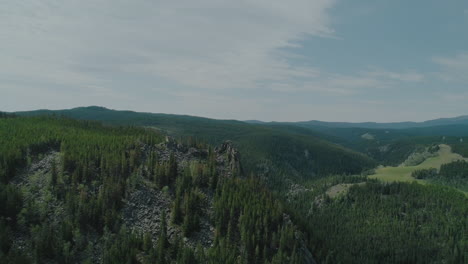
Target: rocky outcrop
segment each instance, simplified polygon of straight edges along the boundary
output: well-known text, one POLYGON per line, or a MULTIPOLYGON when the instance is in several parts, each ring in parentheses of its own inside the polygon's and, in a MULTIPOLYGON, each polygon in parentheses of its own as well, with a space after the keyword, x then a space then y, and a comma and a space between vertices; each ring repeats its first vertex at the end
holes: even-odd
POLYGON ((160 161, 168 161, 172 153, 174 155, 178 163, 183 166, 187 165, 191 161, 205 161, 208 155, 208 150, 203 149, 189 148, 184 145, 177 143, 174 139, 170 137, 166 137, 166 141, 155 146, 154 146, 157 153, 158 153, 158 157, 160 161))
POLYGON ((288 202, 290 202, 297 198, 299 196, 307 192, 311 192, 312 190, 313 189, 308 189, 303 186, 296 183, 292 183, 289 185, 289 189, 287 193, 286 194, 286 198, 288 202))
MULTIPOLYGON (((45 175, 50 172, 52 165, 52 161, 55 160, 57 169, 60 168, 60 163, 59 152, 51 151, 44 154, 40 157, 35 157, 35 160, 34 160, 14 177, 11 182, 18 185, 29 185, 30 181, 29 176, 36 174, 41 175, 45 175)), ((39 188, 41 188, 47 184, 48 177, 36 177, 38 182, 35 184, 40 184, 39 188)))
MULTIPOLYGON (((200 216, 200 226, 199 231, 194 232, 188 237, 183 237, 181 226, 175 225, 170 223, 170 218, 172 206, 174 199, 174 194, 172 190, 166 188, 158 189, 152 187, 152 183, 143 178, 138 185, 129 194, 122 210, 122 216, 125 224, 133 230, 142 234, 149 234, 154 242, 156 242, 160 233, 161 219, 164 211, 166 216, 166 222, 169 223, 167 232, 169 241, 173 242, 178 237, 182 237, 185 244, 194 247, 199 244, 205 247, 210 247, 213 242, 215 229, 210 220, 212 212, 213 194, 210 189, 202 190, 206 198, 202 206, 202 212, 200 216)), ((164 162, 169 160, 171 155, 174 155, 179 168, 179 172, 182 171, 193 162, 207 163, 209 150, 205 149, 190 148, 178 143, 172 137, 166 137, 166 141, 154 146, 142 146, 142 151, 147 157, 151 151, 155 151, 160 162, 164 162)), ((240 155, 231 142, 227 141, 220 146, 214 149, 217 170, 220 177, 231 177, 234 171, 239 174, 243 172, 240 163, 240 155)))
POLYGON ((136 190, 131 193, 125 202, 125 206, 122 211, 122 215, 126 226, 130 227, 134 230, 142 234, 149 233, 155 241, 160 232, 160 228, 163 211, 167 214, 165 219, 169 221, 171 201, 170 197, 157 190, 150 188, 146 184, 141 184, 136 190))
MULTIPOLYGON (((23 200, 24 204, 33 203, 35 207, 40 208, 46 212, 44 215, 49 223, 56 225, 62 222, 66 213, 63 203, 51 194, 49 186, 50 184, 50 174, 54 161, 57 169, 60 168, 60 153, 52 150, 46 153, 33 157, 29 157, 31 160, 28 165, 17 173, 11 181, 11 183, 16 185, 23 190, 23 200)), ((28 256, 32 256, 31 245, 28 241, 31 241, 30 233, 27 226, 21 225, 14 231, 14 237, 13 246, 18 249, 25 252, 28 256)))
POLYGON ((237 174, 242 176, 243 172, 240 161, 240 155, 239 151, 235 148, 232 142, 232 141, 227 140, 229 141, 226 141, 221 145, 215 148, 214 150, 217 155, 216 159, 218 163, 224 165, 225 171, 228 176, 232 176, 232 172, 237 173, 237 174))
MULTIPOLYGON (((150 188, 147 184, 143 183, 137 187, 137 189, 131 193, 126 201, 124 201, 125 205, 122 211, 122 215, 125 225, 129 227, 137 233, 150 235, 155 244, 160 233, 163 211, 166 216, 168 238, 170 242, 175 242, 177 237, 183 237, 181 227, 170 223, 171 209, 173 198, 170 193, 150 188)), ((211 224, 209 218, 209 214, 211 210, 211 203, 208 203, 200 220, 200 231, 195 232, 188 237, 183 239, 186 244, 195 247, 199 243, 206 247, 211 246, 214 238, 214 228, 211 224)))
MULTIPOLYGON (((296 230, 294 234, 295 239, 299 242, 300 245, 299 252, 301 252, 302 257, 303 261, 304 264, 315 264, 317 263, 314 258, 312 254, 308 248, 305 242, 304 236, 300 231, 296 230)), ((294 225, 288 214, 283 214, 283 219, 285 224, 290 225, 294 225)))
MULTIPOLYGON (((201 162, 206 162, 209 154, 209 149, 200 149, 186 146, 176 142, 173 138, 167 136, 165 142, 159 144, 155 146, 155 149, 158 154, 159 161, 169 161, 171 154, 175 157, 180 167, 184 167, 194 161, 201 162)), ((218 171, 222 176, 231 177, 234 171, 238 176, 244 175, 240 160, 240 154, 231 141, 226 141, 219 146, 214 148, 214 152, 218 171)), ((144 147, 142 149, 148 150, 150 148, 144 147)))

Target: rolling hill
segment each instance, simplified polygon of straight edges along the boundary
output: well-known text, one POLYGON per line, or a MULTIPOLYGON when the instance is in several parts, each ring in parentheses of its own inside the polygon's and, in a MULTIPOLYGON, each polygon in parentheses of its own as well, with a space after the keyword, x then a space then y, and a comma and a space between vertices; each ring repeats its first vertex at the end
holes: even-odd
MULTIPOLYGON (((45 263, 55 260, 59 263, 170 263, 240 263, 288 263, 336 263, 467 263, 467 197, 453 188, 459 182, 427 179, 431 184, 379 181, 358 173, 377 164, 369 155, 379 160, 395 163, 440 141, 457 146, 461 152, 467 149, 459 137, 423 136, 406 132, 425 128, 399 130, 360 128, 330 128, 326 131, 285 124, 252 124, 231 120, 216 120, 199 117, 115 111, 97 106, 57 111, 42 110, 15 114, 22 116, 55 115, 55 117, 27 117, 11 118, 0 113, 0 142, 0 206, 0 241, 2 245, 0 262, 45 263), (203 142, 215 144, 226 139, 233 140, 213 149, 203 142), (177 141, 164 140, 164 133, 177 137, 177 141), (334 196, 329 193, 337 188, 345 189, 334 196), (77 121, 73 119, 96 120, 101 122, 77 121), (268 176, 270 185, 263 182, 264 176, 268 176), (238 153, 232 145, 239 146, 241 162, 238 153), (248 172, 258 172, 249 178, 248 172), (350 147, 368 154, 352 151, 350 147)), ((438 177, 466 179, 465 171, 461 176, 459 168, 468 168, 465 163, 444 164, 445 169, 438 177)), ((424 160, 433 165, 435 157, 424 160)), ((397 176, 404 176, 400 170, 397 176)))
POLYGON ((55 117, 0 117, 0 263, 61 263, 144 264, 148 263, 165 264, 171 263, 190 264, 221 263, 260 263, 294 263, 316 264, 300 228, 290 219, 284 217, 285 209, 260 180, 237 173, 239 164, 237 152, 228 141, 215 148, 195 148, 167 139, 160 133, 140 127, 111 127, 94 122, 55 117))
POLYGON ((127 125, 152 127, 165 131, 170 135, 177 137, 191 137, 195 141, 200 141, 212 144, 218 144, 227 139, 233 140, 242 153, 247 153, 243 159, 243 163, 247 169, 252 171, 265 170, 265 164, 275 167, 266 170, 280 172, 288 170, 288 174, 306 178, 318 175, 337 174, 355 174, 371 167, 377 163, 387 165, 398 165, 414 152, 428 145, 445 143, 450 144, 455 152, 464 154, 466 148, 458 146, 460 138, 468 134, 468 120, 467 116, 431 120, 423 122, 377 123, 370 122, 360 123, 310 121, 304 122, 275 122, 220 120, 184 115, 144 113, 129 111, 119 111, 96 106, 92 106, 61 110, 41 110, 15 113, 19 115, 41 115, 46 114, 61 115, 73 118, 80 119, 101 121, 113 125, 127 125))
POLYGON ((327 122, 315 120, 286 123, 287 124, 292 124, 307 127, 318 127, 316 126, 335 128, 361 128, 384 129, 397 129, 418 128, 439 126, 458 125, 468 125, 468 115, 451 118, 442 118, 420 122, 392 122, 388 123, 368 122, 353 123, 351 122, 327 122))
POLYGON ((376 165, 375 161, 365 155, 329 141, 329 136, 304 128, 283 125, 279 126, 273 126, 258 124, 249 124, 244 122, 232 120, 218 120, 191 116, 147 113, 141 113, 130 111, 118 111, 100 107, 93 106, 62 110, 43 110, 14 113, 21 116, 44 115, 58 115, 77 119, 101 121, 113 125, 126 125, 150 127, 165 131, 170 135, 183 138, 192 137, 194 142, 206 142, 212 144, 219 144, 226 140, 232 140, 243 154, 242 162, 247 170, 261 173, 267 175, 278 175, 284 173, 291 177, 306 178, 336 174, 357 174, 376 165))

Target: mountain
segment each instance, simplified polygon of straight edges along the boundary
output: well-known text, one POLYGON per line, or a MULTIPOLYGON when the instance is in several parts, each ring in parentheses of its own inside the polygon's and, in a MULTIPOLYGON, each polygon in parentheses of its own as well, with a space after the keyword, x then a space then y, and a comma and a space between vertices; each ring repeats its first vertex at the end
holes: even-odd
POLYGON ((278 199, 274 197, 258 179, 248 178, 242 173, 238 152, 228 141, 214 148, 186 146, 151 129, 104 126, 96 122, 82 121, 52 117, 24 117, 2 118, 0 125, 0 263, 101 263, 105 264, 126 263, 179 263, 183 264, 226 263, 258 263, 259 258, 268 263, 315 263, 302 231, 290 218, 278 199))
MULTIPOLYGON (((288 170, 288 177, 307 178, 333 174, 356 174, 372 167, 377 163, 388 165, 396 165, 402 162, 410 155, 428 145, 443 143, 457 143, 460 138, 468 134, 468 125, 464 124, 466 117, 433 120, 420 123, 413 122, 395 123, 335 123, 316 121, 283 123, 285 122, 275 122, 220 120, 184 115, 142 113, 130 111, 119 111, 95 106, 62 110, 43 110, 15 113, 19 115, 41 115, 46 114, 63 115, 71 118, 100 121, 110 124, 119 125, 147 126, 162 130, 173 136, 189 138, 194 141, 201 141, 213 144, 219 144, 228 139, 233 140, 242 153, 246 153, 242 158, 244 166, 250 171, 277 176, 288 170), (373 127, 399 127, 397 128, 371 128, 373 127)), ((460 151, 459 147, 452 145, 455 151, 460 151)))
POLYGON ((467 147, 459 137, 421 136, 421 133, 440 133, 422 128, 401 130, 358 128, 328 128, 320 130, 285 124, 252 124, 229 120, 216 120, 197 117, 116 111, 98 107, 89 107, 59 111, 44 110, 13 115, 0 113, 0 263, 129 263, 133 264, 160 263, 260 263, 264 264, 297 263, 431 263, 467 263, 468 229, 466 218, 468 210, 468 196, 455 188, 467 187, 468 163, 457 162, 444 165, 438 173, 433 170, 419 171, 417 177, 425 177, 426 184, 403 182, 382 182, 360 171, 377 164, 366 155, 342 146, 347 145, 377 159, 396 162, 419 150, 425 151, 436 142, 443 140, 466 151, 467 147))
POLYGON ((347 122, 329 122, 313 120, 309 121, 291 122, 281 122, 287 124, 291 124, 299 126, 308 127, 312 128, 315 127, 343 128, 359 128, 382 129, 397 129, 418 128, 438 126, 459 125, 468 125, 468 115, 464 115, 466 116, 462 116, 451 118, 443 118, 425 121, 423 122, 394 122, 388 123, 366 122, 357 123, 347 122))
POLYGON ((276 176, 287 170, 289 177, 306 178, 335 174, 357 174, 376 165, 370 157, 346 148, 338 144, 330 142, 328 136, 305 128, 284 125, 278 126, 273 126, 258 124, 249 124, 244 122, 232 120, 219 120, 182 115, 158 114, 111 110, 106 108, 93 106, 62 110, 43 110, 15 113, 21 116, 54 115, 86 120, 93 120, 115 125, 126 125, 150 127, 165 131, 172 136, 191 140, 190 144, 200 141, 216 145, 226 140, 232 140, 240 152, 244 154, 241 158, 245 168, 249 171, 276 176))
POLYGON ((312 131, 322 138, 356 151, 363 153, 384 165, 397 165, 402 162, 410 155, 414 152, 420 150, 425 147, 436 144, 450 144, 457 153, 464 155, 468 153, 468 149, 464 143, 467 139, 468 131, 468 124, 465 124, 464 118, 454 118, 453 121, 447 122, 446 121, 440 122, 436 120, 424 122, 424 125, 433 125, 407 128, 380 128, 352 127, 360 125, 365 126, 365 124, 351 123, 350 127, 339 127, 315 125, 300 123, 265 123, 266 126, 287 127, 294 126, 312 131), (458 122, 460 124, 447 124, 458 122))

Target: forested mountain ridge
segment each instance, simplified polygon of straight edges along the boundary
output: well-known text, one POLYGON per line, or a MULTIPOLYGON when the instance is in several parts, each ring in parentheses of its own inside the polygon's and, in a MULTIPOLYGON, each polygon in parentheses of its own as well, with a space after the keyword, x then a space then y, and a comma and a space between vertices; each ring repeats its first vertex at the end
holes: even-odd
POLYGON ((20 115, 39 115, 48 114, 62 115, 78 119, 95 120, 117 125, 129 125, 157 127, 176 137, 188 137, 213 144, 218 144, 227 139, 232 139, 238 148, 245 153, 243 163, 249 169, 254 169, 265 164, 276 164, 271 170, 276 171, 287 171, 292 174, 307 178, 317 175, 338 174, 354 174, 379 164, 390 165, 396 165, 402 162, 411 154, 431 145, 445 143, 450 144, 455 151, 459 151, 460 139, 468 134, 468 120, 465 116, 454 118, 437 119, 424 122, 404 122, 396 124, 413 124, 394 127, 390 126, 368 126, 375 123, 339 123, 314 121, 306 122, 266 122, 256 121, 242 122, 234 120, 219 120, 190 116, 164 114, 142 113, 130 111, 118 111, 96 106, 62 110, 44 110, 16 112, 20 115), (317 153, 329 152, 328 158, 314 161, 305 159, 301 152, 306 150, 317 155, 309 155, 312 159, 322 157, 317 153), (343 165, 335 166, 326 165, 324 161, 332 159, 336 155, 343 165), (279 154, 290 153, 287 157, 279 154), (262 138, 263 143, 258 142, 258 138, 262 138), (315 164, 322 164, 321 169, 315 164), (282 141, 289 142, 282 145, 282 141), (303 151, 298 151, 304 146, 303 151))
POLYGON ((62 110, 42 110, 26 112, 17 112, 18 115, 50 115, 65 116, 79 119, 100 121, 108 124, 153 127, 162 130, 175 137, 210 143, 216 145, 226 140, 232 140, 235 145, 242 153, 242 163, 247 170, 257 173, 264 173, 265 169, 276 174, 284 174, 289 177, 302 178, 314 178, 334 174, 357 174, 376 165, 374 160, 363 154, 346 148, 338 144, 330 142, 327 135, 292 126, 284 126, 280 127, 251 124, 233 120, 219 120, 190 116, 144 113, 129 111, 119 111, 93 106, 62 110))
POLYGON ((17 168, 34 169, 24 177, 3 177, 9 183, 1 185, 5 211, 0 231, 6 234, 2 243, 6 261, 66 262, 141 263, 303 263, 313 263, 315 258, 320 263, 468 263, 468 196, 443 184, 459 188, 466 182, 466 163, 447 164, 437 178, 428 179, 427 184, 379 181, 367 176, 378 162, 337 144, 346 145, 388 163, 416 162, 415 157, 426 157, 437 144, 447 143, 458 153, 468 153, 464 137, 416 136, 363 128, 335 129, 329 134, 301 127, 278 124, 247 124, 236 121, 207 119, 185 116, 165 116, 114 110, 92 107, 66 110, 90 119, 106 119, 105 125, 92 121, 78 121, 60 117, 60 113, 46 111, 49 116, 8 118, 0 119, 1 144, 0 175, 13 175, 17 168), (59 217, 66 217, 65 225, 51 231, 59 217), (53 238, 49 244, 37 243, 45 238, 53 238), (175 135, 178 140, 165 139, 166 134, 175 135), (205 142, 219 142, 214 149, 205 142), (53 217, 50 225, 44 225, 44 220, 53 217), (53 146, 55 150, 50 152, 45 146, 53 146), (52 252, 45 256, 39 252, 52 252))
POLYGON ((7 263, 315 263, 304 236, 288 216, 282 205, 257 178, 243 176, 238 152, 229 141, 214 149, 206 145, 197 144, 185 145, 170 139, 151 129, 103 126, 99 123, 52 117, 1 117, 0 122, 0 246, 0 263, 7 263))
MULTIPOLYGON (((450 118, 442 118, 420 122, 391 122, 387 123, 369 122, 329 122, 314 120, 309 121, 291 122, 282 122, 285 124, 292 124, 300 126, 309 127, 314 127, 321 126, 319 127, 340 128, 358 128, 381 129, 400 129, 419 128, 440 126, 459 125, 468 125, 468 115, 463 115, 465 116, 461 116, 450 118)), ((248 122, 260 122, 258 121, 245 121, 248 122)))
MULTIPOLYGON (((309 133, 312 131, 321 135, 326 135, 327 140, 367 155, 372 158, 380 164, 387 165, 398 165, 415 152, 420 152, 425 148, 433 145, 442 144, 449 144, 458 154, 465 155, 468 153, 467 148, 468 136, 468 125, 461 125, 445 125, 430 127, 413 128, 403 129, 385 129, 363 128, 359 127, 351 128, 341 128, 316 126, 308 127, 296 126, 303 133, 309 133)), ((263 124, 266 126, 285 127, 285 124, 276 123, 274 124, 263 124)), ((287 126, 291 130, 290 125, 287 126)))
POLYGON ((417 183, 389 183, 385 184, 367 179, 359 178, 349 178, 345 179, 328 179, 324 182, 311 183, 310 187, 311 191, 298 193, 292 199, 291 206, 298 212, 308 213, 307 230, 310 230, 311 244, 312 249, 322 263, 452 263, 463 264, 468 262, 468 199, 466 195, 453 189, 437 185, 429 185, 425 186, 417 183), (346 186, 346 190, 332 198, 329 193, 335 187, 346 186), (316 202, 310 205, 311 200, 316 202))

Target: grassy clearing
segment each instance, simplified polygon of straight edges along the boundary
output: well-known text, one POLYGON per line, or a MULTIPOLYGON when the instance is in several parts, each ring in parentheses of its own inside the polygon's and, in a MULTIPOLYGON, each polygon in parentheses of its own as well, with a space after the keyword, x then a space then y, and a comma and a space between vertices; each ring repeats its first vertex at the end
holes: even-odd
POLYGON ((406 182, 411 182, 416 181, 422 184, 427 183, 423 180, 416 179, 411 176, 412 172, 416 170, 433 168, 440 169, 440 165, 448 163, 458 160, 468 160, 460 155, 452 152, 451 147, 445 144, 441 144, 437 156, 428 158, 420 164, 415 166, 409 166, 387 167, 380 167, 376 170, 376 174, 369 176, 369 178, 378 179, 387 182, 393 182, 397 181, 406 182))

